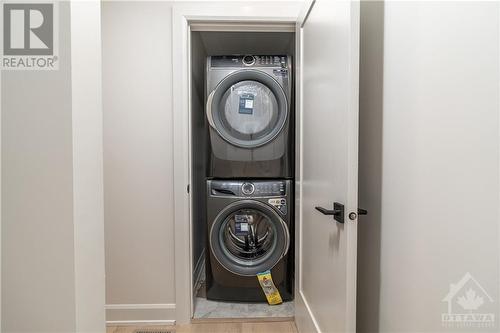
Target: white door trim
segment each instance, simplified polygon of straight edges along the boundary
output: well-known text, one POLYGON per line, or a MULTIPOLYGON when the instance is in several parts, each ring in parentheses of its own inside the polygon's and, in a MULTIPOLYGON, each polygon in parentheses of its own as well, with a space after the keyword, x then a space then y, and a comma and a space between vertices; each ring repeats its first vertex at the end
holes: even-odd
POLYGON ((314 5, 315 0, 306 0, 301 12, 296 22, 296 55, 295 59, 296 95, 296 151, 295 180, 295 233, 296 237, 295 242, 295 265, 296 269, 295 286, 295 316, 302 319, 297 322, 299 332, 321 332, 317 322, 306 298, 302 290, 302 264, 301 260, 303 215, 302 217, 302 172, 303 168, 302 149, 302 118, 303 114, 302 93, 303 92, 301 83, 302 71, 302 28, 307 19, 310 12, 314 5))
MULTIPOLYGON (((2 135, 1 131, 2 125, 1 121, 2 115, 2 96, 1 92, 2 84, 2 72, 4 72, 0 70, 0 189, 2 188, 2 165, 1 161, 2 151, 2 139, 1 141, 2 135)), ((0 190, 0 270, 1 272, 2 263, 2 259, 1 261, 2 255, 2 241, 1 243, 2 237, 2 200, 1 193, 2 191, 0 190)), ((3 274, 0 274, 0 331, 1 333, 2 321, 2 308, 1 304, 2 294, 2 287, 1 289, 2 284, 1 275, 3 274)))
POLYGON ((264 22, 260 23, 250 22, 222 22, 218 21, 212 22, 208 22, 192 22, 190 25, 192 31, 226 31, 233 32, 237 31, 250 32, 294 32, 295 30, 293 24, 287 22, 279 23, 271 23, 267 24, 264 22))
POLYGON ((102 122, 103 112, 102 102, 101 15, 101 1, 94 0, 90 1, 70 1, 71 35, 71 93, 73 176, 74 279, 75 299, 75 327, 77 332, 93 332, 102 331, 105 327, 105 260, 104 237, 104 197, 103 174, 103 126, 102 122))
MULTIPOLYGON (((351 37, 349 45, 350 59, 349 69, 350 73, 351 92, 349 110, 354 110, 357 112, 349 112, 348 127, 359 129, 359 65, 360 43, 360 1, 355 1, 351 3, 350 25, 351 37)), ((346 332, 356 332, 356 301, 357 269, 357 237, 358 221, 356 217, 356 221, 349 222, 345 224, 347 235, 349 245, 347 249, 347 267, 346 271, 347 279, 347 295, 355 295, 351 298, 347 298, 346 322, 347 322, 346 332)), ((358 157, 359 135, 359 131, 349 131, 348 142, 348 175, 348 181, 351 185, 348 194, 348 203, 355 204, 355 206, 346 206, 347 214, 350 212, 358 213, 358 157)))
POLYGON ((176 322, 180 324, 189 323, 193 314, 192 296, 193 292, 192 275, 192 246, 191 195, 187 193, 187 186, 191 183, 190 160, 190 40, 190 24, 196 21, 198 25, 202 22, 219 22, 239 24, 244 23, 252 23, 253 28, 260 23, 266 26, 274 24, 281 25, 288 23, 294 26, 298 15, 293 7, 281 6, 271 9, 267 3, 254 2, 250 5, 246 5, 243 12, 241 4, 234 3, 213 3, 202 6, 190 4, 174 3, 172 14, 172 24, 173 92, 173 118, 172 131, 175 144, 173 155, 174 189, 174 216, 175 286, 176 308, 176 322), (267 16, 261 13, 271 13, 275 16, 267 16))

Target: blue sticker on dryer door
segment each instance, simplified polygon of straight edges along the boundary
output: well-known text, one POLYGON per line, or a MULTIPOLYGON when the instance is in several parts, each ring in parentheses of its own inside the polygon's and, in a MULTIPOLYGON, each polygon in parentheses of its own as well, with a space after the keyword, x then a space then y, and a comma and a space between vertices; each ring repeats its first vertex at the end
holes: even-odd
POLYGON ((242 114, 249 114, 249 115, 253 114, 254 102, 254 98, 256 97, 252 94, 242 94, 241 96, 240 94, 239 105, 239 113, 242 114))

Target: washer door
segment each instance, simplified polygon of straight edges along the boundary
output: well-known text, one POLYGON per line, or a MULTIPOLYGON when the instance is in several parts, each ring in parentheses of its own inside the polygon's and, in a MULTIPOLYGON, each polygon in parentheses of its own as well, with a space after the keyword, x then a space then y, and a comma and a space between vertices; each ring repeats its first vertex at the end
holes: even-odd
POLYGON ((288 112, 288 104, 285 93, 279 83, 271 76, 263 72, 255 70, 241 70, 226 77, 210 94, 207 101, 207 117, 210 124, 224 140, 233 145, 244 148, 253 148, 261 146, 273 140, 281 131, 286 123, 288 112))
POLYGON ((216 218, 210 230, 209 239, 211 250, 217 261, 225 268, 232 273, 243 276, 254 276, 259 273, 273 268, 288 251, 290 240, 288 227, 281 217, 270 207, 257 201, 249 200, 242 200, 227 206, 216 218))

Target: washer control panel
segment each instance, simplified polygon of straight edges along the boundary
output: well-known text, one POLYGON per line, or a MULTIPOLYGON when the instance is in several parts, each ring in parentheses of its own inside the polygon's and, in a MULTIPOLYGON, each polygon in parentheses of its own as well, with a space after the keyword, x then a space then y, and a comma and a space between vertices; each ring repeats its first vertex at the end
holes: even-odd
POLYGON ((210 56, 210 66, 215 68, 220 67, 250 67, 254 66, 261 67, 276 67, 287 68, 288 62, 290 61, 288 56, 284 55, 230 55, 226 56, 210 56))
POLYGON ((225 196, 248 197, 282 196, 286 195, 286 181, 268 181, 264 180, 252 181, 216 180, 211 180, 209 187, 209 194, 217 196, 225 196))

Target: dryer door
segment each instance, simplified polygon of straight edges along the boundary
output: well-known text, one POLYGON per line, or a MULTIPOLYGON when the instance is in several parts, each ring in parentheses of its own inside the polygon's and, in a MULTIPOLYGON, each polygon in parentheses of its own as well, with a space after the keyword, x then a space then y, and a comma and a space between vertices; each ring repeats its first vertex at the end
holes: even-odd
POLYGON ((287 254, 290 242, 290 234, 286 224, 276 211, 271 207, 254 200, 242 200, 227 206, 216 218, 212 225, 209 236, 210 248, 217 261, 225 268, 232 273, 243 276, 254 276, 259 273, 273 268, 283 256, 287 254))
POLYGON ((244 148, 255 148, 263 145, 273 140, 281 131, 285 125, 288 114, 288 103, 285 93, 279 83, 271 76, 261 71, 255 70, 242 70, 229 75, 212 91, 207 100, 207 117, 210 124, 224 140, 233 145, 244 148))

